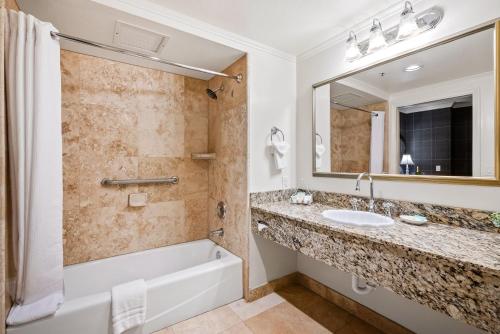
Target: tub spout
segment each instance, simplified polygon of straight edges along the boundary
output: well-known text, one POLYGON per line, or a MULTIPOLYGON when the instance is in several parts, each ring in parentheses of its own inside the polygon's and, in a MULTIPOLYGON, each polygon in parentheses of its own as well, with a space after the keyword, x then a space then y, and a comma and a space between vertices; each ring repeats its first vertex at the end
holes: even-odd
POLYGON ((222 236, 224 236, 224 232, 223 228, 219 228, 219 229, 214 230, 209 233, 211 237, 212 236, 224 237, 222 236))

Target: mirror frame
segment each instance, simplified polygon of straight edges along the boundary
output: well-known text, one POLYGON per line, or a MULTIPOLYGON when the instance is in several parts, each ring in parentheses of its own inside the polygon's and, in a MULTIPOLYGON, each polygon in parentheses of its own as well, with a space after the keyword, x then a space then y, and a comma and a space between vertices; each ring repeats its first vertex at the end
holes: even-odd
POLYGON ((436 47, 485 30, 493 28, 494 34, 494 44, 495 53, 494 58, 495 85, 494 89, 495 93, 495 122, 494 127, 496 136, 495 139, 495 175, 493 178, 446 176, 412 175, 409 176, 401 174, 371 174, 372 177, 377 180, 412 182, 437 183, 470 185, 489 186, 500 186, 500 78, 500 20, 496 19, 470 29, 430 43, 421 47, 410 50, 354 70, 345 73, 335 77, 317 83, 312 86, 313 90, 312 135, 312 157, 313 177, 345 178, 349 179, 353 179, 357 177, 359 173, 316 172, 315 145, 316 119, 316 110, 314 89, 333 82, 390 62, 396 60, 436 47))

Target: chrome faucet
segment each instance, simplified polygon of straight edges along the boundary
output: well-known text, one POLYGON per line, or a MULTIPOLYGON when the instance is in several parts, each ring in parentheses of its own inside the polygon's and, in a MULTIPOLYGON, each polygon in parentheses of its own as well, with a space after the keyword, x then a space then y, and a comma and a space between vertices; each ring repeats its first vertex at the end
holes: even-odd
POLYGON ((355 189, 356 191, 360 191, 360 182, 363 177, 366 176, 368 177, 370 184, 370 193, 369 208, 369 212, 374 212, 374 203, 373 184, 373 180, 370 174, 366 172, 363 172, 358 175, 356 183, 356 187, 355 189))
POLYGON ((219 228, 219 229, 214 230, 209 233, 212 237, 212 235, 215 236, 222 237, 224 236, 224 232, 223 228, 219 228))

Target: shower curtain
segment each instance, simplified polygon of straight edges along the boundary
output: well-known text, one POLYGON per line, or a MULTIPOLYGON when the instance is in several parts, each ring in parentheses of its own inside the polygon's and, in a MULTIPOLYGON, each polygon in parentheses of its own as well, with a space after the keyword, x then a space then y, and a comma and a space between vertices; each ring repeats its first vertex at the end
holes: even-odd
POLYGON ((10 168, 13 241, 14 246, 13 255, 16 271, 16 290, 11 292, 14 298, 14 304, 7 318, 7 324, 13 325, 27 322, 53 314, 63 302, 62 204, 62 148, 61 115, 60 50, 58 41, 51 38, 50 31, 55 30, 51 24, 40 21, 30 15, 19 12, 3 10, 2 14, 5 24, 6 79, 9 164, 10 168))
POLYGON ((374 112, 379 116, 371 115, 371 131, 370 154, 370 173, 380 174, 383 173, 384 153, 384 144, 385 112, 379 111, 374 112))

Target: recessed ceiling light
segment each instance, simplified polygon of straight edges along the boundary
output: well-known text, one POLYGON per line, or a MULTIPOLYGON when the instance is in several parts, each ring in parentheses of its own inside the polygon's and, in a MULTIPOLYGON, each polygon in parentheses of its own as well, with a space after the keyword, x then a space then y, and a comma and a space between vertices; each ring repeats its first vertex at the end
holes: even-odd
POLYGON ((422 65, 414 64, 415 65, 410 65, 405 68, 404 71, 407 72, 411 72, 420 70, 423 66, 422 65))

